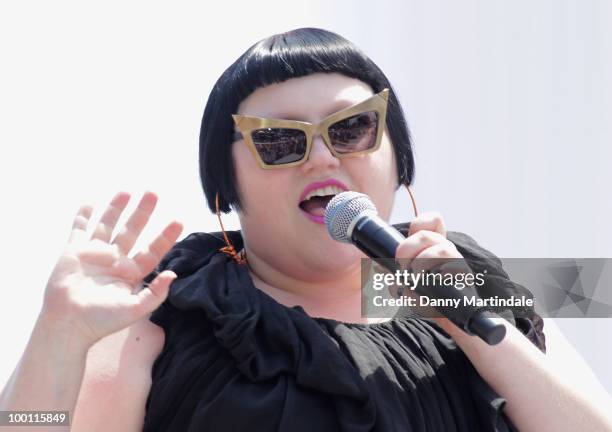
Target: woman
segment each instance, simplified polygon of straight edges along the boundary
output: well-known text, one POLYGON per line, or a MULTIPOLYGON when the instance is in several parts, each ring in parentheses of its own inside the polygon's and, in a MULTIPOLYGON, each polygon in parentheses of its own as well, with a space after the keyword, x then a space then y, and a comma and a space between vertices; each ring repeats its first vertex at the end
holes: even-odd
MULTIPOLYGON (((601 403, 571 388, 560 374, 548 366, 543 350, 542 322, 532 310, 528 318, 506 321, 507 337, 493 348, 466 334, 445 319, 428 320, 403 317, 380 321, 360 317, 360 252, 352 246, 332 241, 320 220, 326 202, 339 191, 353 190, 369 194, 384 219, 389 217, 397 187, 411 184, 414 172, 409 134, 398 102, 385 75, 351 43, 332 33, 315 29, 302 29, 265 39, 249 49, 218 79, 204 111, 200 141, 201 178, 209 207, 217 212, 238 211, 242 231, 192 235, 175 245, 182 225, 172 221, 146 250, 127 257, 155 207, 156 195, 147 192, 123 229, 112 239, 112 233, 130 195, 118 193, 89 237, 85 233, 92 209, 84 206, 77 214, 68 246, 48 281, 43 308, 23 357, 3 393, 1 409, 60 409, 74 411, 74 430, 357 430, 406 431, 611 430, 612 424, 601 403), (323 125, 316 130, 295 121, 323 125), (141 280, 151 282, 140 290, 141 280)), ((398 258, 465 258, 473 264, 490 255, 465 235, 446 233, 441 215, 426 213, 399 227, 407 236, 395 252, 398 258)), ((502 269, 490 267, 503 280, 502 269)))

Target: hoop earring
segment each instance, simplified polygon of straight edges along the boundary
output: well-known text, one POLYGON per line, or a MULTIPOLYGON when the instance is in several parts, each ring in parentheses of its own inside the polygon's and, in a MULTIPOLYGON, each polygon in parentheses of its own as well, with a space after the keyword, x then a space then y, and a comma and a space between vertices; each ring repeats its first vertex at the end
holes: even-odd
POLYGON ((229 239, 225 230, 222 222, 221 217, 219 206, 219 194, 217 191, 215 199, 216 214, 219 222, 226 246, 219 249, 219 251, 228 255, 238 263, 242 265, 247 263, 246 258, 246 253, 243 249, 238 253, 229 239))
POLYGON ((416 217, 418 216, 418 212, 414 195, 409 185, 408 184, 404 184, 408 192, 412 203, 414 215, 416 217))

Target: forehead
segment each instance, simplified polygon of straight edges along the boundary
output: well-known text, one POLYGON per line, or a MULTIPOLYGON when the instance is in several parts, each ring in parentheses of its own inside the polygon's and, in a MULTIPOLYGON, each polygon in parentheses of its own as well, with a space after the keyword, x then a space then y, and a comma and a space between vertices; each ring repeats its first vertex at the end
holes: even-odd
POLYGON ((311 122, 317 122, 331 114, 367 99, 372 96, 373 92, 369 85, 359 80, 335 73, 318 73, 293 79, 259 88, 241 102, 237 114, 269 118, 296 120, 311 122))

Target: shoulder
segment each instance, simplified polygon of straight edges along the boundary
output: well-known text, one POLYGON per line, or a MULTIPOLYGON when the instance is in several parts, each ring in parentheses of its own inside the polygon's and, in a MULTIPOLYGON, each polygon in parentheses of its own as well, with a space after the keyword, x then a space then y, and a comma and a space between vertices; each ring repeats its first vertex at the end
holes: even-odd
MULTIPOLYGON (((469 235, 462 232, 447 231, 447 239, 452 242, 468 264, 472 271, 486 273, 485 280, 486 284, 476 290, 480 297, 491 297, 495 296, 506 297, 519 293, 528 297, 534 297, 529 289, 511 280, 503 265, 503 261, 493 253, 479 244, 476 240, 469 235)), ((520 310, 515 309, 511 311, 496 311, 513 324, 542 351, 546 352, 546 340, 544 332, 544 322, 542 318, 536 311, 534 307, 526 307, 520 310)), ((403 223, 394 225, 403 235, 407 235, 411 223, 403 223)))
MULTIPOLYGON (((85 373, 79 395, 73 427, 75 431, 85 430, 90 431, 105 430, 128 431, 142 430, 146 409, 146 404, 151 390, 153 366, 162 353, 165 346, 173 309, 168 300, 149 317, 145 317, 129 327, 102 339, 91 348, 88 353, 85 373)), ((185 280, 205 266, 224 244, 222 233, 193 233, 176 243, 160 262, 155 271, 143 279, 149 283, 158 272, 168 269, 173 270, 179 278, 185 280)), ((234 244, 241 244, 242 240, 239 231, 228 232, 234 244)), ((178 284, 174 283, 171 292, 176 291, 178 284)))
POLYGON ((164 346, 164 331, 145 317, 128 328, 103 338, 88 351, 85 373, 77 402, 75 418, 73 422, 73 430, 78 431, 83 430, 92 431, 101 430, 130 431, 141 430, 145 413, 145 403, 150 390, 152 366, 164 346))
MULTIPOLYGON (((476 240, 466 233, 454 231, 447 231, 447 237, 457 248, 467 260, 474 257, 486 258, 497 264, 501 265, 501 261, 491 252, 480 245, 476 240)), ((404 223, 394 224, 393 226, 401 232, 404 236, 408 235, 410 225, 409 221, 404 223)))
MULTIPOLYGON (((478 271, 486 269, 488 274, 496 275, 508 280, 508 274, 503 270, 502 261, 493 253, 483 247, 469 235, 462 232, 452 231, 447 231, 447 239, 454 244, 464 258, 466 262, 474 271, 478 271)), ((395 224, 394 227, 400 231, 404 236, 408 236, 410 222, 395 224)))
MULTIPOLYGON (((193 273, 209 262, 213 256, 217 254, 221 248, 225 246, 225 241, 221 232, 213 232, 209 233, 201 232, 194 232, 177 242, 167 254, 163 258, 158 265, 155 270, 144 278, 145 282, 149 282, 153 280, 157 273, 166 270, 171 270, 175 272, 179 278, 187 276, 193 273)), ((240 231, 227 231, 226 233, 234 246, 238 249, 242 248, 243 240, 240 231)))

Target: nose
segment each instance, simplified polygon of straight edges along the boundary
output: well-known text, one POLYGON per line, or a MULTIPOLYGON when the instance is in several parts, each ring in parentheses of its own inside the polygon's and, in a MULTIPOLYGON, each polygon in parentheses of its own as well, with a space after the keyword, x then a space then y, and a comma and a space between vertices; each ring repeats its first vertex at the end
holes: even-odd
POLYGON ((340 164, 339 159, 334 156, 326 145, 321 135, 317 135, 313 139, 312 147, 307 161, 301 167, 304 173, 310 173, 317 171, 333 170, 338 168, 340 164))

